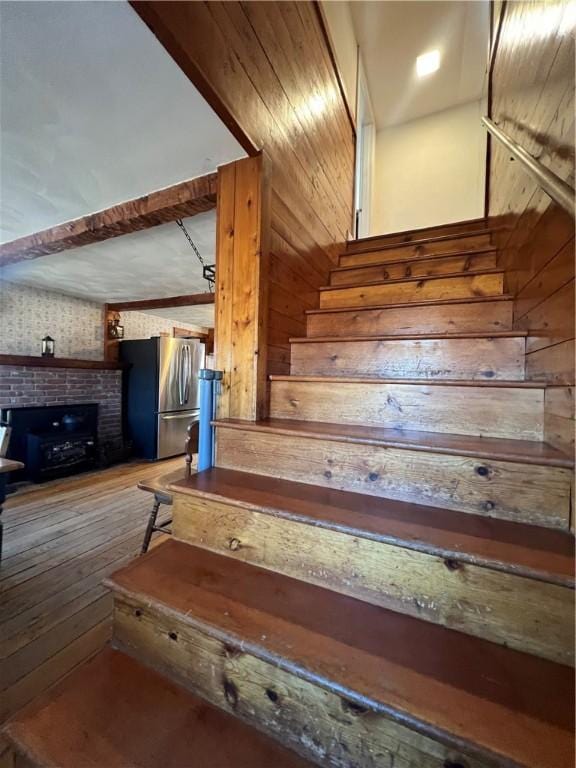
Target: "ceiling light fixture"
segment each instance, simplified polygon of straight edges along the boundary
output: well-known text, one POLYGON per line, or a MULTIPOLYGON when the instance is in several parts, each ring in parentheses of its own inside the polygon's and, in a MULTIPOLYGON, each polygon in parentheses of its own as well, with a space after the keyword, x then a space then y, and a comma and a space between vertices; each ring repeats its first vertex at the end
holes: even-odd
POLYGON ((440 66, 440 54, 439 50, 433 50, 417 57, 416 62, 416 70, 418 77, 424 77, 438 70, 440 66))

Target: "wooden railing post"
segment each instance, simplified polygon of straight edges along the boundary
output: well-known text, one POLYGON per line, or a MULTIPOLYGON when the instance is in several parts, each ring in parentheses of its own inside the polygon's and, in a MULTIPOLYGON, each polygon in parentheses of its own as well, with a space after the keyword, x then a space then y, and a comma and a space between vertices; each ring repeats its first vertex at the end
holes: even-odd
POLYGON ((265 155, 261 154, 225 165, 218 169, 216 287, 215 368, 224 371, 224 376, 217 414, 219 418, 260 419, 267 413, 266 349, 268 292, 268 247, 270 186, 265 155))

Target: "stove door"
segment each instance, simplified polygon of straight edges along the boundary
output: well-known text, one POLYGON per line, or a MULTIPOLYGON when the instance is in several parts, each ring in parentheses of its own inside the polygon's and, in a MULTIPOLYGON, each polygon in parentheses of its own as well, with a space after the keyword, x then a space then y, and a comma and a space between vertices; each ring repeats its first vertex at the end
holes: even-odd
POLYGON ((185 453, 185 444, 187 436, 187 430, 188 426, 191 422, 199 420, 199 411, 196 410, 171 413, 164 413, 158 414, 157 440, 157 458, 160 459, 185 453))

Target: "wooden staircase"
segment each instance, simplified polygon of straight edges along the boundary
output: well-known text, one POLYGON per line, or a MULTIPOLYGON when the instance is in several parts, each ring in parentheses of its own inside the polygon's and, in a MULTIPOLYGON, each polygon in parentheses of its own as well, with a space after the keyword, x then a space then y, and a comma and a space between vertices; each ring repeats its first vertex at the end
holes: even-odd
POLYGON ((525 381, 525 334, 512 328, 512 298, 505 293, 505 277, 497 265, 491 230, 481 221, 351 242, 320 295, 320 308, 307 313, 307 337, 291 339, 291 375, 270 377, 270 418, 257 422, 217 421, 217 467, 175 484, 173 539, 133 562, 108 581, 115 597, 114 644, 9 723, 6 734, 23 766, 201 766, 206 768, 315 765, 366 768, 565 768, 573 761, 574 539, 570 530, 573 459, 544 442, 544 383, 525 381))

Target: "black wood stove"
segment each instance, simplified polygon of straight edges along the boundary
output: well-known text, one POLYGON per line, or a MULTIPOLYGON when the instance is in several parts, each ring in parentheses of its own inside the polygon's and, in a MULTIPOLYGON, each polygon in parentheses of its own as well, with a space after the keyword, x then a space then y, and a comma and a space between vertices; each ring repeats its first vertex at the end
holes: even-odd
POLYGON ((87 470, 96 466, 98 457, 97 431, 98 423, 98 404, 76 404, 71 405, 20 407, 7 407, 0 410, 0 421, 12 428, 8 457, 21 461, 25 464, 25 469, 11 475, 10 482, 26 480, 41 482, 87 470))

